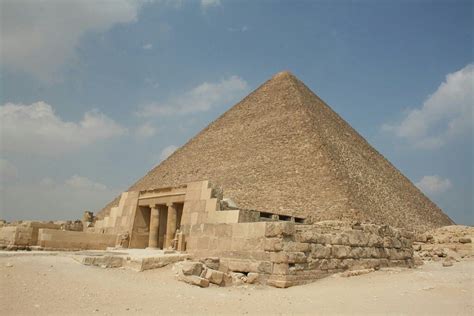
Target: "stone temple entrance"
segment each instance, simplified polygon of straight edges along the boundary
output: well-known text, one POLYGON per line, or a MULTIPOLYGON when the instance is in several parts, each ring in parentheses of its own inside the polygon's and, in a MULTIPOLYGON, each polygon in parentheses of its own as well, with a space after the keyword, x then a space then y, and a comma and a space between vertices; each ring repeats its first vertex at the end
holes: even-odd
POLYGON ((183 203, 169 203, 165 204, 155 204, 149 205, 150 215, 149 225, 148 248, 157 249, 164 249, 171 246, 175 237, 176 231, 180 228, 183 208, 183 203))

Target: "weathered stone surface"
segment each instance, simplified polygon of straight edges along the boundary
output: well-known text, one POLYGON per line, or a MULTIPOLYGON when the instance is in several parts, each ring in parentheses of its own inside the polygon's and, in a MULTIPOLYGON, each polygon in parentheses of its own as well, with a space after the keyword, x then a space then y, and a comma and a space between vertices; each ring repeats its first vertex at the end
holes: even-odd
POLYGON ((194 285, 205 288, 209 286, 209 282, 207 279, 194 275, 186 275, 182 274, 178 276, 178 279, 192 285, 194 285))
POLYGON ((281 238, 266 238, 265 241, 264 246, 264 250, 267 251, 279 251, 283 250, 283 243, 281 238))
POLYGON ((312 244, 311 247, 311 257, 314 258, 329 258, 331 255, 331 248, 332 247, 319 244, 312 244))
POLYGON ((201 274, 203 267, 202 263, 201 262, 185 261, 182 265, 182 271, 184 275, 193 275, 198 276, 201 274))
POLYGON ((210 282, 214 284, 219 285, 222 283, 224 274, 220 271, 208 268, 206 272, 205 277, 210 282))
POLYGON ((255 283, 258 279, 259 275, 258 273, 248 273, 247 278, 247 283, 251 284, 255 283))
POLYGON ((217 257, 208 257, 200 260, 205 266, 211 269, 217 270, 219 269, 220 259, 217 257))
POLYGON ((332 245, 332 249, 331 253, 333 257, 342 259, 343 258, 350 258, 351 254, 351 247, 347 246, 338 245, 334 245, 333 247, 332 245))
POLYGON ((467 237, 461 237, 460 239, 459 237, 459 242, 462 243, 470 243, 472 242, 471 238, 467 237))
POLYGON ((266 224, 265 237, 276 237, 289 236, 294 234, 295 232, 295 224, 291 222, 268 222, 266 224))

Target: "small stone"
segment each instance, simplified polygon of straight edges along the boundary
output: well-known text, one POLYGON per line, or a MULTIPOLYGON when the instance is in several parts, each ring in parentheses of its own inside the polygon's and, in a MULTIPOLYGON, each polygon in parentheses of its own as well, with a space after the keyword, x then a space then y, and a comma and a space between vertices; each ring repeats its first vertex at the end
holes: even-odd
POLYGON ((461 237, 460 239, 459 237, 459 242, 464 244, 465 243, 470 243, 472 242, 471 238, 467 237, 461 237))
POLYGON ((448 267, 453 266, 453 262, 450 260, 445 260, 444 262, 443 260, 442 266, 444 267, 448 267))
POLYGON ((5 266, 9 268, 14 266, 12 265, 14 264, 9 263, 6 263, 5 266))
POLYGON ((256 282, 259 276, 259 274, 257 273, 250 272, 249 274, 248 272, 247 279, 247 283, 252 284, 256 282))

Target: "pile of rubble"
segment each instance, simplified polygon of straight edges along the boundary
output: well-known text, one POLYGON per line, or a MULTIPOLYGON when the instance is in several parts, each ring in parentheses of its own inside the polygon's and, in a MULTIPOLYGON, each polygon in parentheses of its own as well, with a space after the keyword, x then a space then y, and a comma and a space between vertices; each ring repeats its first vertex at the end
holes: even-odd
POLYGON ((425 232, 425 233, 417 235, 413 244, 415 255, 420 259, 426 261, 442 261, 443 266, 448 267, 465 258, 469 258, 474 257, 474 250, 472 241, 474 238, 474 227, 457 225, 443 227, 425 232))
POLYGON ((203 258, 199 261, 183 261, 176 263, 173 267, 173 271, 176 273, 178 280, 194 285, 202 287, 207 287, 211 284, 224 287, 225 286, 248 284, 254 284, 259 278, 259 273, 246 273, 230 272, 227 266, 220 263, 220 259, 216 257, 203 258))

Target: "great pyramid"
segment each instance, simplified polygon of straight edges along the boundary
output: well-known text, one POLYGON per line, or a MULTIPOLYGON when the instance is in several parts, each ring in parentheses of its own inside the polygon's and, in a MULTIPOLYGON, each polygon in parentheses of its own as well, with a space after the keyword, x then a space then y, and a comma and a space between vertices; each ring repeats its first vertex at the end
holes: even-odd
MULTIPOLYGON (((356 220, 396 226, 413 230, 423 230, 453 224, 452 220, 445 214, 345 121, 299 80, 289 72, 282 72, 277 74, 213 122, 183 146, 130 187, 129 191, 150 189, 178 185, 199 180, 208 180, 224 189, 224 196, 232 199, 242 208, 273 212, 278 214, 310 218, 314 220, 356 220)), ((106 206, 98 216, 107 214, 111 207, 118 204, 118 198, 106 206)))

